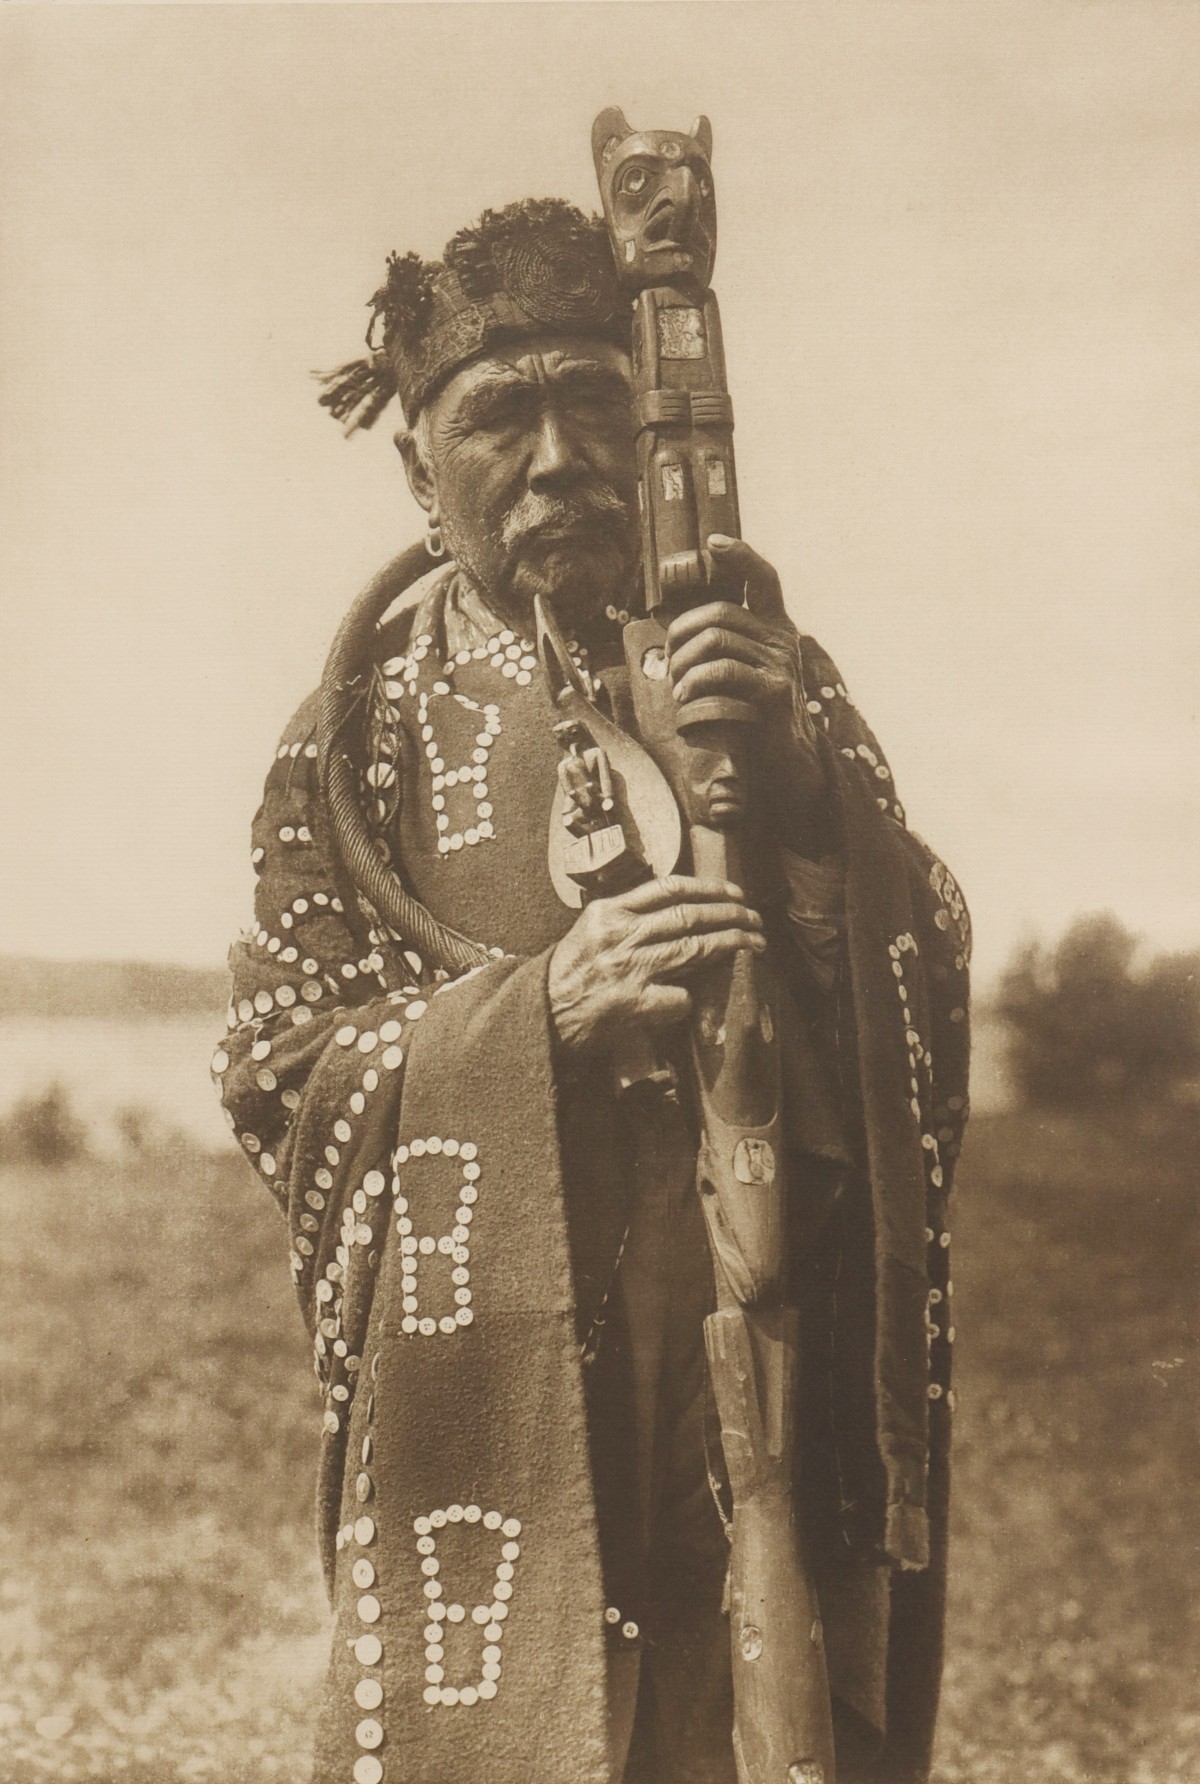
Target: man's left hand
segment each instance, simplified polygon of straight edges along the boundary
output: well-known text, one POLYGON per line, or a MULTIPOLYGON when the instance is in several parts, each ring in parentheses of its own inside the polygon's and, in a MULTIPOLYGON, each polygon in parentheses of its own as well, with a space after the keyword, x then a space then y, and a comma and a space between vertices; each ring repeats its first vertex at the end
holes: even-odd
POLYGON ((825 800, 825 781, 814 730, 805 713, 799 635, 785 609, 779 576, 772 566, 745 542, 713 534, 707 541, 725 588, 743 595, 745 604, 728 601, 711 602, 685 611, 671 623, 667 635, 669 671, 675 697, 683 710, 693 700, 715 697, 734 698, 754 705, 762 722, 764 756, 773 767, 774 792, 784 795, 795 819, 811 832, 813 818, 825 800))
POLYGON ((731 593, 743 594, 745 605, 731 600, 710 602, 681 613, 668 627, 667 646, 674 695, 681 705, 698 698, 725 697, 752 703, 767 726, 791 730, 796 706, 803 703, 798 632, 786 613, 778 574, 768 562, 744 542, 713 534, 707 542, 718 569, 720 581, 731 593))

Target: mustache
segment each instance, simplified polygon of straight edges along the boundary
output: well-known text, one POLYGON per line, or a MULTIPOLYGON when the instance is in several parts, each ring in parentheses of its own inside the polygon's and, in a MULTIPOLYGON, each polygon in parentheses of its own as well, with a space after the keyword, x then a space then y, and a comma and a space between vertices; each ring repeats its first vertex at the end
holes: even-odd
POLYGON ((505 516, 501 529, 501 543, 508 551, 541 533, 573 530, 602 524, 612 520, 627 522, 629 517, 627 506, 611 486, 601 485, 586 492, 565 496, 551 496, 528 491, 516 501, 505 516))

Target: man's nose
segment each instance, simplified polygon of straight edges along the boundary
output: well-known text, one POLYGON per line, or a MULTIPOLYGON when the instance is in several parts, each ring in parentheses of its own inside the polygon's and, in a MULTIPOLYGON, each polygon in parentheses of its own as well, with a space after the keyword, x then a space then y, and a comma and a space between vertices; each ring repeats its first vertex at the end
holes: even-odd
POLYGON ((532 490, 547 493, 574 483, 586 470, 586 462, 581 447, 563 418, 550 408, 540 417, 529 463, 528 482, 532 490))

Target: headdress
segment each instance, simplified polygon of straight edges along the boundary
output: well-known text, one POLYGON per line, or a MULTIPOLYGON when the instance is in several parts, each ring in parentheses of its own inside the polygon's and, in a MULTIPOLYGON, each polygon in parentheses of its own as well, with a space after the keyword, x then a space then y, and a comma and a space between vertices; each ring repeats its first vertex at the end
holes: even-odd
POLYGON ((630 309, 617 284, 607 232, 601 219, 589 217, 562 199, 523 200, 483 216, 449 240, 441 262, 423 262, 416 253, 389 256, 386 281, 371 299, 366 356, 319 376, 324 387, 320 400, 350 433, 370 426, 396 394, 410 423, 429 396, 458 368, 503 343, 548 330, 605 338, 628 349, 631 336, 630 309))

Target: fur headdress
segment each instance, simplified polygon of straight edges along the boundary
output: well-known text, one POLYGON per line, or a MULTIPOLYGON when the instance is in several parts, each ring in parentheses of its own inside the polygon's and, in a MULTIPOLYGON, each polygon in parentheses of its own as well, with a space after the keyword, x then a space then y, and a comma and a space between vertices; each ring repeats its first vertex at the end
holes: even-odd
POLYGON ((461 366, 505 342, 549 330, 604 338, 628 349, 631 333, 629 306, 617 284, 607 232, 600 218, 590 218, 562 199, 523 200, 482 216, 476 225, 461 230, 448 242, 441 262, 424 262, 414 253, 389 256, 386 280, 370 301, 371 319, 366 335, 368 355, 319 376, 324 389, 319 400, 350 432, 369 427, 396 394, 409 424, 433 391, 461 366))

